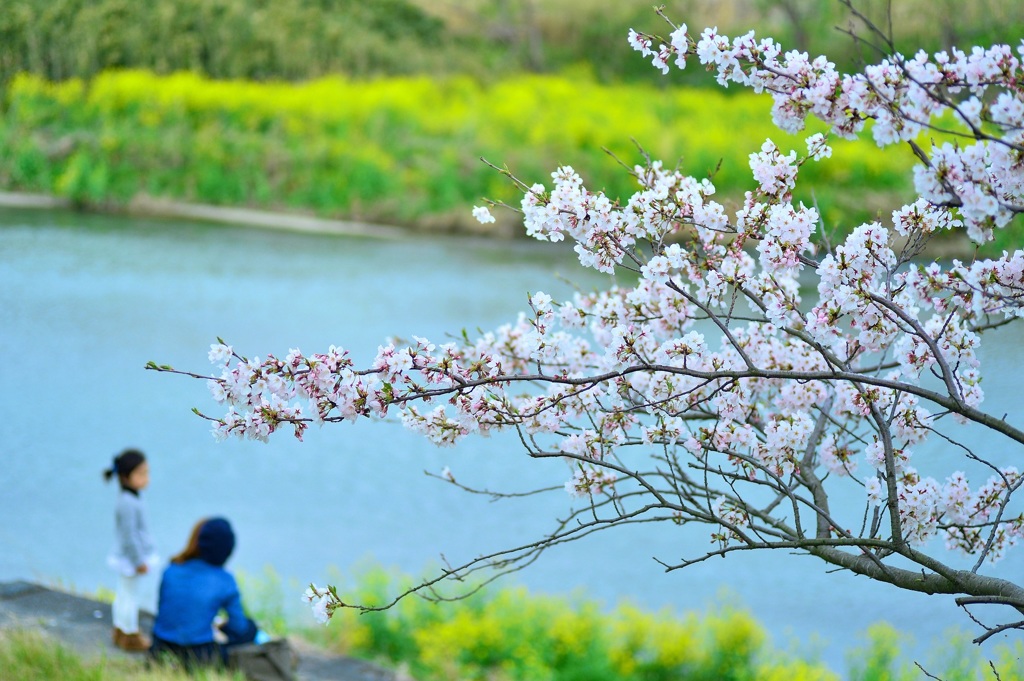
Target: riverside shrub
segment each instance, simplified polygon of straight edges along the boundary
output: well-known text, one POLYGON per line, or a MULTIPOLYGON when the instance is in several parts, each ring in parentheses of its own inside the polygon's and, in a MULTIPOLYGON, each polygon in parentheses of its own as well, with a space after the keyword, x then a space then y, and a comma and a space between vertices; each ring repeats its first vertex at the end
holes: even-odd
MULTIPOLYGON (((539 176, 555 165, 566 163, 588 168, 587 181, 612 196, 629 197, 636 184, 602 148, 631 164, 641 158, 631 138, 652 154, 681 154, 681 168, 702 177, 713 173, 718 188, 737 192, 749 188, 746 152, 770 134, 782 148, 801 148, 803 139, 778 133, 767 120, 768 103, 751 94, 624 85, 610 86, 568 76, 517 76, 484 86, 471 79, 388 78, 365 81, 334 77, 299 84, 212 80, 189 72, 163 76, 145 71, 111 71, 91 79, 54 82, 23 73, 10 83, 0 124, 0 184, 8 189, 53 193, 86 204, 123 204, 139 194, 215 204, 309 211, 326 216, 373 219, 404 224, 458 225, 469 220, 466 208, 482 196, 513 202, 516 190, 478 159, 498 160, 522 176, 539 176)), ((853 208, 869 214, 877 198, 909 193, 905 177, 913 159, 889 161, 871 143, 835 142, 833 162, 804 170, 804 200, 818 203, 827 226, 853 208)))
MULTIPOLYGON (((361 613, 347 609, 337 611, 331 627, 302 631, 317 642, 346 654, 408 668, 419 681, 447 681, 451 679, 502 681, 724 681, 745 679, 763 681, 877 681, 921 678, 920 672, 900 651, 906 640, 884 621, 872 626, 849 649, 846 675, 806 656, 807 650, 787 651, 776 646, 784 642, 771 639, 762 625, 743 609, 723 603, 704 612, 647 611, 625 601, 610 610, 591 598, 532 594, 520 586, 490 587, 464 599, 436 603, 416 598, 403 599, 386 611, 361 613)), ((962 633, 950 633, 922 663, 928 671, 948 681, 998 681, 980 653, 962 633)), ((347 593, 365 605, 382 605, 417 580, 374 566, 356 572, 347 593)), ((1000 681, 1024 681, 1023 645, 996 647, 986 654, 994 660, 1000 681)))
MULTIPOLYGON (((499 679, 503 681, 546 679, 553 681, 665 681, 680 679, 739 679, 784 678, 796 681, 833 681, 839 678, 824 666, 771 650, 764 629, 745 611, 728 608, 702 614, 690 613, 680 617, 667 610, 653 614, 626 603, 606 612, 597 601, 580 598, 535 595, 518 586, 478 592, 471 597, 439 605, 419 599, 404 599, 387 611, 358 614, 351 610, 337 613, 341 626, 315 631, 315 635, 350 654, 408 665, 414 676, 423 681, 447 679, 499 679)), ((354 592, 363 603, 384 603, 388 593, 412 581, 375 568, 360 575, 354 592)))

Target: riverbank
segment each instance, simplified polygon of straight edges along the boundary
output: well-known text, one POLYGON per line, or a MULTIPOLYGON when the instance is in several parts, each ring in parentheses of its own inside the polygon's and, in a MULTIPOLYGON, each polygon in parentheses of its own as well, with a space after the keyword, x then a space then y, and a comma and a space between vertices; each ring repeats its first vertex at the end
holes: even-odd
MULTIPOLYGON (((0 632, 19 629, 36 631, 68 647, 85 658, 136 659, 141 664, 145 659, 145 653, 132 653, 116 648, 112 643, 110 634, 112 625, 110 604, 27 581, 0 582, 0 632)), ((297 680, 303 681, 409 681, 408 677, 404 677, 363 661, 331 654, 318 649, 298 638, 289 637, 298 655, 297 680)), ((149 613, 141 613, 140 626, 148 634, 152 627, 154 617, 149 613)))
POLYGON ((407 234, 408 230, 402 228, 363 222, 326 219, 295 213, 287 213, 241 208, 196 204, 152 198, 139 198, 124 206, 108 206, 104 208, 89 206, 84 208, 69 199, 45 194, 13 192, 0 192, 0 207, 56 210, 82 210, 97 212, 165 218, 177 218, 286 231, 386 239, 397 239, 407 234))
MULTIPOLYGON (((428 223, 421 228, 403 227, 366 222, 320 218, 301 213, 274 211, 190 203, 141 196, 124 205, 80 205, 69 199, 46 194, 0 191, 0 207, 27 209, 81 211, 92 213, 191 220, 279 231, 396 240, 415 234, 438 232, 505 239, 524 238, 518 214, 496 211, 497 222, 491 225, 471 226, 467 223, 448 225, 442 229, 428 223)), ((945 260, 958 259, 968 261, 976 256, 976 248, 962 232, 931 240, 922 254, 922 258, 945 260)))

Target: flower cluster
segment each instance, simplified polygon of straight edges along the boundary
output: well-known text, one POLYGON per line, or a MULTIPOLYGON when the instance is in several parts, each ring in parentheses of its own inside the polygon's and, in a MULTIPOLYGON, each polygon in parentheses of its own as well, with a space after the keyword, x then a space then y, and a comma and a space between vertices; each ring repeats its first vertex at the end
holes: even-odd
MULTIPOLYGON (((841 75, 825 57, 809 58, 805 52, 784 51, 771 39, 757 40, 753 32, 731 39, 708 27, 695 42, 688 35, 684 32, 654 54, 651 46, 659 41, 658 37, 630 31, 630 44, 646 56, 652 55, 656 66, 668 72, 668 54, 694 52, 702 64, 715 71, 720 84, 735 83, 772 94, 774 123, 790 133, 803 130, 807 116, 815 116, 830 126, 832 134, 853 139, 872 120, 872 136, 879 146, 914 140, 924 129, 943 126, 932 122, 947 113, 960 121, 977 140, 967 145, 931 145, 929 160, 915 169, 915 185, 922 198, 934 205, 958 205, 969 235, 978 242, 990 239, 993 227, 1004 227, 1024 206, 1020 145, 1024 144, 1024 72, 1019 55, 1024 53, 1024 47, 997 45, 987 49, 975 48, 969 54, 957 49, 930 55, 922 51, 909 58, 898 53, 858 74, 841 75), (981 131, 993 127, 998 135, 981 131)), ((685 69, 686 59, 676 59, 675 65, 685 69)))
POLYGON ((302 601, 308 604, 311 608, 315 619, 320 623, 326 625, 330 620, 335 610, 343 604, 333 587, 320 587, 310 584, 302 596, 302 601))
POLYGON ((588 497, 611 492, 617 477, 612 471, 591 466, 581 466, 577 467, 572 479, 565 484, 566 489, 572 497, 588 497))
MULTIPOLYGON (((916 469, 908 466, 898 475, 896 488, 899 501, 899 516, 907 541, 913 545, 922 546, 941 532, 945 536, 947 548, 969 555, 987 550, 993 563, 1005 556, 1006 551, 1024 537, 1024 514, 1006 518, 1002 511, 1008 494, 1020 486, 1021 477, 1016 468, 1009 467, 1002 469, 977 490, 971 490, 965 474, 957 470, 941 485, 934 478, 920 475, 916 469)), ((885 502, 878 478, 870 478, 868 486, 869 502, 874 505, 885 502)))
POLYGON ((740 533, 750 525, 749 516, 736 504, 724 496, 720 496, 715 500, 710 509, 714 516, 721 520, 721 529, 712 534, 712 541, 716 542, 723 548, 729 545, 730 541, 743 539, 740 533))

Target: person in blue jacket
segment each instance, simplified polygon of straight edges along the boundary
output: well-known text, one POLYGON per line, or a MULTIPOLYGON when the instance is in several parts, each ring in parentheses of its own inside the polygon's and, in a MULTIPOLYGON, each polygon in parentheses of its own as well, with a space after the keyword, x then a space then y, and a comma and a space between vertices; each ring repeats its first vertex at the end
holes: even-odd
POLYGON ((227 646, 255 641, 258 631, 256 623, 245 614, 235 577, 222 567, 233 551, 235 539, 230 523, 221 517, 201 520, 193 530, 187 548, 173 558, 163 574, 159 591, 158 609, 152 632, 151 654, 159 659, 169 655, 178 659, 188 668, 198 665, 218 665, 226 662, 227 646), (215 620, 222 611, 227 619, 215 627, 215 620))

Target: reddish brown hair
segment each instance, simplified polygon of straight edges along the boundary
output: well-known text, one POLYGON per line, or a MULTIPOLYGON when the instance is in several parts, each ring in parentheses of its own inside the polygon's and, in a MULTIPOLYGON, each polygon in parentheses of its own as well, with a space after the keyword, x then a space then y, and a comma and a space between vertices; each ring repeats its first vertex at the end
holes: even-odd
POLYGON ((199 537, 201 530, 208 519, 201 519, 194 527, 192 531, 188 542, 184 550, 171 558, 171 563, 180 564, 200 557, 199 546, 199 537))

